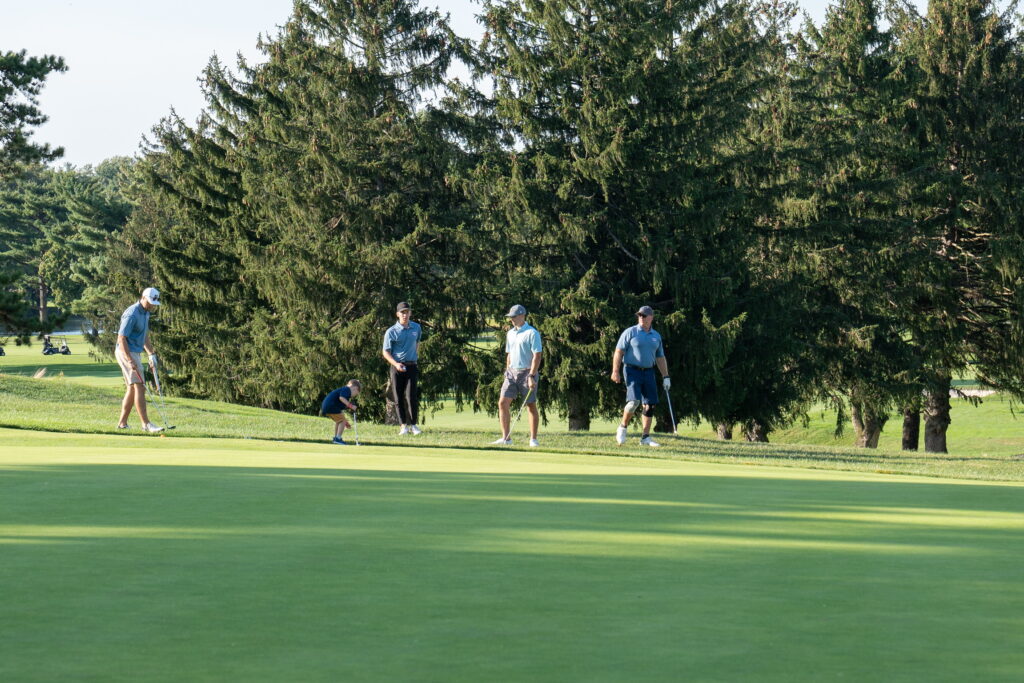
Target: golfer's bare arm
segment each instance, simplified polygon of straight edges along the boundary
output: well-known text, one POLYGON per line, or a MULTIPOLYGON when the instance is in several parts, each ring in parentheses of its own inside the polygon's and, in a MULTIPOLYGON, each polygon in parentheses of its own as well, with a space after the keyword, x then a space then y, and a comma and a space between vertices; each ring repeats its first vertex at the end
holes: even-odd
POLYGON ((399 370, 402 364, 395 359, 392 354, 387 350, 382 351, 382 355, 391 365, 399 370))
POLYGON ((663 377, 668 377, 669 375, 667 364, 665 357, 656 358, 656 364, 663 377))
POLYGON ((623 360, 624 350, 616 348, 613 357, 611 374, 613 381, 619 381, 615 378, 620 375, 623 360))
POLYGON ((541 361, 542 352, 534 352, 531 363, 530 371, 529 373, 532 378, 538 375, 541 361))
POLYGON ((150 357, 156 353, 155 348, 152 344, 149 337, 148 332, 143 346, 145 350, 150 357))

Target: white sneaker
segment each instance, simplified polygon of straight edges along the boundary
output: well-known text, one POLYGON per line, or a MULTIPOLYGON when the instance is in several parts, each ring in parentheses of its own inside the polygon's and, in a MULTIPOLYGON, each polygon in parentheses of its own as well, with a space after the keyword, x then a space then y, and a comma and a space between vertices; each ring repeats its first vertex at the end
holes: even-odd
POLYGON ((409 432, 413 435, 418 435, 422 433, 422 430, 415 425, 413 425, 409 428, 409 432))
POLYGON ((627 437, 627 433, 628 431, 626 427, 620 425, 616 431, 615 439, 618 444, 621 445, 625 444, 627 437))
POLYGON ((642 446, 656 447, 660 447, 660 444, 656 442, 648 435, 641 438, 640 442, 642 446))
POLYGON ((498 439, 488 444, 491 445, 497 445, 508 446, 512 444, 511 438, 507 439, 503 438, 498 439))
POLYGON ((164 431, 164 427, 159 426, 154 424, 150 422, 142 426, 143 431, 150 433, 156 433, 164 431))
POLYGON ((539 447, 539 442, 536 438, 531 438, 529 442, 529 446, 532 447, 539 447))
POLYGON ((398 434, 399 436, 404 435, 406 435, 410 433, 410 431, 408 427, 404 425, 402 425, 398 434))

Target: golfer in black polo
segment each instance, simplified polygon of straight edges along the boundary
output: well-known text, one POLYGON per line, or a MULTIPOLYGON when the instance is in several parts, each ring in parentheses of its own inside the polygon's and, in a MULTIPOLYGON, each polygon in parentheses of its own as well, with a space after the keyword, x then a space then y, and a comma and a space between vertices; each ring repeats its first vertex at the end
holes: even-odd
POLYGON ((643 405, 641 445, 656 447, 660 445, 651 438, 650 432, 655 406, 659 402, 654 368, 656 364, 663 378, 662 383, 666 391, 671 387, 662 338, 652 327, 654 312, 651 307, 644 305, 637 312, 638 324, 628 328, 620 335, 613 358, 611 377, 614 382, 619 383, 625 379, 627 389, 626 402, 621 423, 616 432, 616 440, 620 445, 626 442, 629 421, 639 406, 643 405))
POLYGON ((422 430, 417 426, 418 418, 418 397, 417 384, 419 372, 418 367, 418 345, 421 338, 421 325, 411 320, 411 308, 407 302, 400 302, 396 308, 397 323, 385 331, 382 354, 391 366, 390 377, 393 398, 396 403, 401 426, 399 434, 419 435, 422 430))

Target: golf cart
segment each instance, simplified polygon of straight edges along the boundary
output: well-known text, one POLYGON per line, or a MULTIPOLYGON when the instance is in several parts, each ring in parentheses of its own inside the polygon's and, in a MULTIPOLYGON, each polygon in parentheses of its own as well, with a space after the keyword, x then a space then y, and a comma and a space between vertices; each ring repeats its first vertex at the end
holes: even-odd
POLYGON ((57 354, 66 355, 70 355, 71 353, 66 341, 66 337, 62 336, 60 338, 61 342, 59 347, 54 345, 51 341, 51 335, 44 335, 43 340, 42 355, 53 355, 57 354))

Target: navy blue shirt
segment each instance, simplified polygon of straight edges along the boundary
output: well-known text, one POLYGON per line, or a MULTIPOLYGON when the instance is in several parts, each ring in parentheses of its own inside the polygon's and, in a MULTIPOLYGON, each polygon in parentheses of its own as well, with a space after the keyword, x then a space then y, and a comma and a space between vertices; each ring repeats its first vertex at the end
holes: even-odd
POLYGON ((122 313, 118 334, 126 337, 128 350, 133 353, 141 353, 144 349, 144 345, 148 331, 148 325, 150 314, 143 306, 141 302, 137 302, 122 313))
POLYGON ((339 399, 351 400, 351 387, 345 386, 334 390, 327 395, 323 401, 321 407, 321 413, 325 415, 340 413, 348 408, 339 399))
POLYGON ((412 363, 418 362, 418 355, 417 346, 421 338, 421 327, 418 323, 410 321, 408 327, 403 327, 399 321, 387 330, 384 336, 383 351, 388 351, 397 362, 403 363, 407 362, 412 363))
POLYGON ((647 332, 643 331, 642 325, 638 324, 624 330, 619 339, 615 349, 624 350, 623 360, 625 364, 645 368, 654 367, 655 359, 665 357, 662 339, 659 333, 652 328, 647 332))

